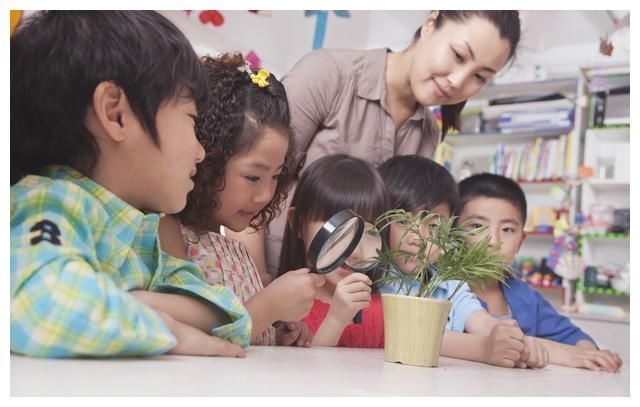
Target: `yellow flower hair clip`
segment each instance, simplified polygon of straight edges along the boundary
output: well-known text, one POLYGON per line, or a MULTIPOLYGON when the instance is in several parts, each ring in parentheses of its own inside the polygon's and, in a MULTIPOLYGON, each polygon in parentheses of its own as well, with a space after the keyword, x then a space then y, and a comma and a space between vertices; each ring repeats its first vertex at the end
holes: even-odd
POLYGON ((260 69, 257 73, 258 74, 250 74, 250 77, 253 83, 257 85, 262 88, 268 86, 269 82, 266 79, 271 75, 268 71, 264 69, 260 69))

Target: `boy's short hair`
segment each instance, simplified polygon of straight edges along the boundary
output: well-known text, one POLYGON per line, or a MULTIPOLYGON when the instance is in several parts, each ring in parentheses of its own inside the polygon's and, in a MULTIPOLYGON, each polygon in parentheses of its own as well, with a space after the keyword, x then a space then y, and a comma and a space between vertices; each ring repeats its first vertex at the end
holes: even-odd
POLYGON ((135 115, 157 145, 158 133, 155 120, 157 112, 164 103, 185 94, 201 106, 206 96, 205 78, 196 54, 184 34, 166 18, 156 12, 148 11, 47 11, 34 14, 18 27, 10 39, 10 110, 11 184, 47 165, 56 164, 87 167, 81 170, 90 171, 98 158, 98 145, 84 124, 97 84, 106 81, 112 81, 122 88, 135 115))
POLYGON ((527 215, 527 206, 526 197, 521 187, 514 180, 499 175, 487 173, 481 173, 470 176, 459 183, 460 204, 458 213, 462 212, 466 204, 471 200, 480 197, 486 197, 502 199, 510 203, 516 207, 520 214, 523 225, 526 221, 527 215))
POLYGON ((434 161, 419 155, 394 156, 387 160, 378 167, 378 171, 381 175, 386 185, 390 198, 392 208, 413 211, 419 208, 430 211, 440 204, 445 203, 449 206, 449 211, 453 214, 458 205, 458 189, 456 181, 447 169, 434 161))

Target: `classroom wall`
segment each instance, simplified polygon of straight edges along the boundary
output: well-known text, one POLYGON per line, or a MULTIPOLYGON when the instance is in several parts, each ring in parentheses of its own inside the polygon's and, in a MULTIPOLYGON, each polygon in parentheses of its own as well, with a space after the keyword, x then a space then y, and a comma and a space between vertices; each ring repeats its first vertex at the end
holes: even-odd
MULTIPOLYGON (((496 83, 520 82, 578 75, 579 67, 608 66, 629 64, 629 26, 616 26, 605 11, 555 11, 525 10, 521 12, 522 28, 522 38, 517 59, 496 78, 496 83), (605 56, 599 53, 599 37, 607 35, 614 44, 613 56, 605 56)), ((168 18, 181 28, 192 42, 197 52, 215 54, 221 51, 237 50, 246 53, 252 50, 257 53, 265 66, 278 75, 284 73, 301 57, 312 50, 318 19, 316 15, 306 16, 304 10, 290 11, 276 10, 257 14, 247 11, 222 10, 223 24, 215 25, 210 22, 202 23, 199 17, 200 11, 160 11, 168 18)), ((386 11, 382 10, 368 11, 357 10, 348 12, 350 17, 339 16, 340 12, 329 11, 327 15, 323 47, 365 49, 387 47, 395 51, 403 49, 411 42, 415 31, 424 20, 428 11, 386 11)), ((621 11, 614 14, 623 17, 625 12, 621 11)))

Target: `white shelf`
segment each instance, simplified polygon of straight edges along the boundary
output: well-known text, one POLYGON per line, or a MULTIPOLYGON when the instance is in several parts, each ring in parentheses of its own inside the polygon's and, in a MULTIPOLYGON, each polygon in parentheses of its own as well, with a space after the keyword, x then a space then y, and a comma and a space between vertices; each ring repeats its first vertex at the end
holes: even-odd
POLYGON ((601 128, 588 128, 586 131, 587 134, 592 134, 602 139, 602 138, 609 141, 628 141, 630 137, 630 127, 603 127, 601 128))
POLYGON ((506 98, 523 95, 532 96, 542 96, 557 93, 565 95, 575 94, 577 90, 577 78, 565 78, 532 82, 517 83, 493 84, 487 87, 472 99, 493 99, 506 98))
POLYGON ((466 133, 450 135, 446 136, 445 140, 454 146, 463 145, 487 145, 503 143, 519 143, 534 142, 537 137, 550 138, 559 136, 563 134, 567 134, 573 130, 570 129, 562 131, 538 132, 508 133, 493 132, 487 133, 466 133))
POLYGON ((630 182, 629 181, 610 179, 593 179, 585 182, 583 185, 591 187, 595 192, 618 192, 620 191, 629 190, 630 186, 630 182))

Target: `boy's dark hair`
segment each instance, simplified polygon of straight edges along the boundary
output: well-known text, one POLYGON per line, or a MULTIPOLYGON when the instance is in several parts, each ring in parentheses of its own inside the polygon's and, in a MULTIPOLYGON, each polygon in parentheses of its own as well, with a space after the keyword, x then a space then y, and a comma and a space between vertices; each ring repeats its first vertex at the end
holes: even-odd
POLYGON ((405 210, 410 212, 425 209, 430 211, 440 204, 446 203, 452 215, 458 206, 458 188, 454 179, 447 169, 434 161, 419 155, 394 156, 387 160, 377 168, 384 181, 391 201, 392 208, 405 210))
POLYGON ((527 218, 527 206, 526 197, 521 187, 514 180, 502 176, 488 173, 481 173, 470 176, 459 183, 460 202, 459 211, 460 213, 469 201, 475 198, 482 197, 486 197, 502 199, 510 203, 516 207, 522 218, 523 226, 527 218))
POLYGON ((291 270, 306 267, 305 250, 304 241, 299 237, 302 232, 305 221, 325 221, 338 212, 345 209, 351 209, 367 221, 372 222, 385 211, 390 208, 388 195, 383 181, 373 166, 365 161, 345 154, 335 154, 320 158, 309 165, 303 170, 293 197, 290 206, 295 208, 295 214, 290 225, 286 224, 283 240, 278 276, 291 270))
POLYGON ((211 213, 220 207, 217 194, 224 189, 225 168, 229 160, 239 153, 248 151, 262 135, 265 128, 270 128, 282 134, 288 139, 289 143, 284 165, 273 197, 269 204, 262 209, 251 222, 251 226, 258 228, 269 224, 280 212, 287 197, 293 174, 291 170, 294 147, 293 131, 290 126, 290 112, 285 89, 281 82, 272 74, 267 78, 268 86, 260 87, 253 83, 248 73, 239 69, 245 67, 245 61, 241 54, 224 54, 215 58, 204 56, 202 61, 207 79, 206 89, 209 95, 209 101, 201 111, 196 129, 196 134, 206 153, 205 158, 197 167, 197 173, 194 179, 195 186, 188 196, 186 208, 177 215, 183 224, 201 231, 208 231, 216 229, 211 213))
POLYGON ((10 38, 10 121, 11 181, 12 185, 25 175, 36 173, 44 166, 54 164, 70 165, 83 172, 91 172, 99 154, 98 145, 84 123, 91 104, 94 92, 100 82, 111 81, 122 88, 135 115, 157 145, 156 114, 160 107, 171 99, 186 95, 200 106, 206 98, 205 83, 201 65, 190 43, 179 29, 163 16, 154 11, 48 11, 36 13, 21 24, 10 38))
MULTIPOLYGON (((460 23, 472 17, 477 17, 485 19, 494 25, 498 30, 501 38, 509 40, 510 46, 509 60, 513 61, 520 41, 521 33, 521 25, 518 11, 514 10, 438 10, 438 15, 435 21, 435 28, 438 29, 445 23, 449 21, 460 23)), ((454 129, 460 130, 460 115, 467 101, 463 101, 456 104, 441 106, 442 120, 442 139, 444 139, 449 130, 454 129)), ((414 41, 419 40, 421 28, 418 28, 414 34, 414 41)))

